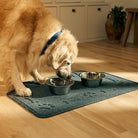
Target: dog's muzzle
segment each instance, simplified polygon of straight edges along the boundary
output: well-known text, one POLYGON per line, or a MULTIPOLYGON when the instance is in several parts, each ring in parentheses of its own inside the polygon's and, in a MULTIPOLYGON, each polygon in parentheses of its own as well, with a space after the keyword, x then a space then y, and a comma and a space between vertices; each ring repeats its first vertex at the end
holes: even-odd
POLYGON ((59 71, 58 70, 57 74, 60 78, 67 79, 71 79, 71 75, 67 74, 68 73, 63 73, 59 71))

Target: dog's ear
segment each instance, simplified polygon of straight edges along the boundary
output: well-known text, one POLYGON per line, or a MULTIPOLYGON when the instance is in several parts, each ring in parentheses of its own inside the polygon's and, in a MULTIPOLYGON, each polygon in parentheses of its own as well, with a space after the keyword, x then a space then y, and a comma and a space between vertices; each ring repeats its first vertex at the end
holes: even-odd
POLYGON ((60 44, 56 45, 57 46, 53 49, 52 54, 52 64, 54 69, 57 69, 60 65, 60 64, 66 56, 65 56, 68 50, 67 47, 64 46, 62 41, 60 44))
POLYGON ((52 52, 52 60, 51 60, 53 68, 56 70, 58 67, 58 61, 59 55, 58 48, 57 47, 53 49, 52 52))
POLYGON ((59 66, 57 62, 53 62, 52 65, 53 63, 53 67, 55 70, 58 69, 59 66))

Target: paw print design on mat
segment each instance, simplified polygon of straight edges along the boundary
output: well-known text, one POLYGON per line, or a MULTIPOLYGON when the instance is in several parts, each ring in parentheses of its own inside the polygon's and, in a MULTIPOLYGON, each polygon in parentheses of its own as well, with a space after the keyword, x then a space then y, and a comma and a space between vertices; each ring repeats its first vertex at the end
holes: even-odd
POLYGON ((102 91, 100 92, 105 93, 107 92, 102 90, 102 91))
POLYGON ((64 100, 63 103, 68 104, 69 104, 69 102, 64 100))
POLYGON ((31 97, 25 97, 25 99, 26 99, 32 103, 34 103, 34 102, 31 97))
POLYGON ((55 107, 54 105, 50 104, 43 103, 45 104, 41 103, 43 104, 38 104, 38 105, 40 109, 45 109, 43 110, 47 109, 51 109, 55 107))
POLYGON ((83 94, 85 95, 84 96, 92 97, 96 95, 96 93, 92 92, 87 92, 83 94))

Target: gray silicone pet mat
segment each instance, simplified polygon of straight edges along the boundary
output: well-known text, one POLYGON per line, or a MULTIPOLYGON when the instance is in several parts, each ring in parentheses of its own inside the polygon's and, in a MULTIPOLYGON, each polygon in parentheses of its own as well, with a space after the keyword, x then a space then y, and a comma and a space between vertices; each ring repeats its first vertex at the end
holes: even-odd
POLYGON ((41 85, 37 83, 33 82, 24 82, 24 84, 32 90, 32 96, 30 97, 25 97, 17 96, 14 91, 9 92, 7 95, 30 112, 36 116, 40 118, 45 118, 49 117, 65 112, 94 103, 110 98, 116 96, 138 89, 138 83, 119 77, 108 73, 104 72, 106 76, 103 80, 101 86, 94 88, 88 88, 82 85, 81 80, 78 74, 82 72, 83 71, 72 72, 72 79, 75 80, 75 84, 71 87, 71 92, 65 95, 55 95, 50 92, 48 86, 46 85, 41 85))

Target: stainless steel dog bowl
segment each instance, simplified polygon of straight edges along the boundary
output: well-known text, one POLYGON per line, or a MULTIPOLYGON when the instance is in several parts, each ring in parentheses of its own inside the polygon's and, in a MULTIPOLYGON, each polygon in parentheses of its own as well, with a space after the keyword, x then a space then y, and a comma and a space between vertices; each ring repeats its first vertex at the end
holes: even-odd
POLYGON ((105 74, 97 72, 83 72, 79 74, 80 78, 81 78, 82 84, 88 87, 94 87, 101 86, 102 82, 102 80, 105 76, 105 74))
POLYGON ((65 80, 58 78, 51 78, 47 80, 46 83, 48 85, 51 92, 58 95, 64 95, 68 93, 69 93, 71 87, 74 83, 74 81, 72 80, 65 80))

